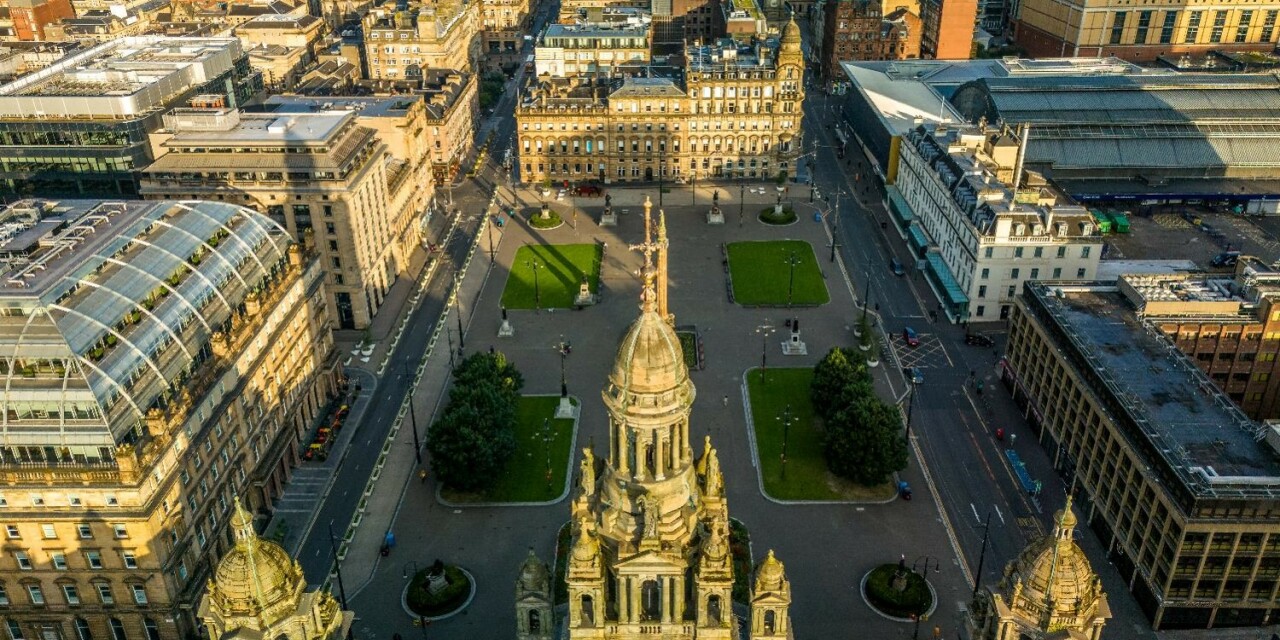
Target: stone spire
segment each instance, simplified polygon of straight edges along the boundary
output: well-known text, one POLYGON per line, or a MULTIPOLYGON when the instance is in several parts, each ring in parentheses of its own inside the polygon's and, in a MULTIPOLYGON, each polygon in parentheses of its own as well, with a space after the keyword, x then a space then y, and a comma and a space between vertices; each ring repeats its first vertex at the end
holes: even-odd
POLYGON ((669 244, 665 222, 665 214, 664 210, 659 210, 657 237, 658 252, 657 275, 657 310, 660 316, 674 326, 674 316, 669 312, 668 303, 668 262, 669 244))
MULTIPOLYGON (((641 303, 641 310, 646 313, 656 311, 658 305, 655 280, 659 276, 654 264, 653 255, 656 251, 661 255, 662 248, 660 242, 654 242, 652 234, 651 214, 652 204, 650 200, 646 195, 644 218, 645 234, 643 243, 630 245, 630 250, 642 252, 644 259, 644 263, 641 269, 642 282, 641 303)), ((663 300, 661 304, 665 304, 665 294, 663 300)))

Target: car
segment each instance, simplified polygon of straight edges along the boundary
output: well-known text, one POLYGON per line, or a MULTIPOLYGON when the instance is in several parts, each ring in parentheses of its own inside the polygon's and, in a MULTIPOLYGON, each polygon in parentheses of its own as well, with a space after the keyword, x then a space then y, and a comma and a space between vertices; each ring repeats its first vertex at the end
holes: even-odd
POLYGON ((1238 261, 1241 254, 1237 251, 1229 251, 1217 254, 1210 262, 1211 267, 1234 267, 1238 261))
POLYGON ((965 344, 973 346, 988 347, 994 346, 994 340, 986 335, 980 334, 971 334, 973 333, 965 335, 965 344))
POLYGON ((566 192, 564 189, 560 189, 556 196, 556 200, 558 201, 563 200, 566 194, 566 192))
POLYGON ((574 196, 587 197, 597 197, 602 195, 603 191, 599 186, 592 184, 582 184, 574 188, 574 196))
POLYGON ((913 384, 922 384, 924 381, 924 376, 922 370, 918 367, 904 367, 903 370, 904 375, 907 379, 907 381, 913 384))
POLYGON ((919 336, 913 328, 909 327, 904 327, 902 334, 904 340, 909 347, 917 347, 920 343, 919 336))
POLYGON ((892 258, 889 262, 889 267, 892 273, 896 276, 905 276, 905 270, 903 264, 896 258, 892 258))

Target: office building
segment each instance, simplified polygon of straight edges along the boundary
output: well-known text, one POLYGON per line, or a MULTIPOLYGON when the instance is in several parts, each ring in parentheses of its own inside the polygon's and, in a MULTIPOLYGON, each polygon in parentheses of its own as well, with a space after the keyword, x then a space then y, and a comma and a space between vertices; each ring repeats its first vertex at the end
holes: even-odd
POLYGON ((422 212, 423 204, 401 194, 415 191, 414 166, 391 155, 374 130, 359 125, 352 111, 285 114, 251 113, 223 110, 179 110, 166 117, 166 131, 173 135, 162 145, 167 152, 142 174, 142 194, 149 199, 191 199, 224 200, 261 211, 283 227, 300 243, 312 243, 325 268, 330 315, 340 329, 360 329, 369 325, 402 267, 407 270, 407 255, 418 243, 417 226, 413 224, 414 215, 422 212))
POLYGON ((219 558, 233 546, 227 524, 237 495, 255 511, 269 511, 300 458, 300 437, 318 421, 340 382, 319 264, 267 217, 226 202, 27 201, 0 210, 0 340, 6 355, 0 364, 9 376, 0 431, 0 521, 6 529, 0 552, 0 616, 10 638, 113 638, 117 640, 177 640, 197 634, 196 606, 219 558))
POLYGON ((920 0, 920 16, 922 24, 921 51, 921 58, 945 60, 961 60, 971 58, 973 49, 974 29, 977 18, 978 0, 920 0))
POLYGON ((480 20, 481 0, 450 0, 429 4, 415 0, 401 8, 403 0, 386 0, 373 6, 363 20, 366 62, 369 78, 394 80, 420 77, 429 69, 450 69, 470 73, 477 71, 481 51, 480 20))
POLYGON ((1133 292, 1115 283, 1030 282, 1015 302, 1005 360, 1001 361, 1002 377, 1064 482, 1075 487, 1081 519, 1098 537, 1102 548, 1156 629, 1242 627, 1274 623, 1280 574, 1280 431, 1253 423, 1161 330, 1135 313, 1133 292))
POLYGON ((1043 279, 1088 281, 1095 279, 1103 243, 1091 214, 1021 165, 1026 148, 1012 131, 995 129, 931 127, 922 126, 906 135, 900 149, 896 183, 887 188, 890 216, 910 246, 947 317, 954 322, 978 322, 1006 319, 1024 282, 1043 279))
POLYGON ((0 194, 39 194, 43 196, 75 194, 136 195, 136 173, 156 158, 150 135, 162 126, 161 116, 170 109, 184 105, 196 95, 217 96, 228 106, 237 105, 261 90, 261 77, 253 71, 239 41, 233 38, 168 38, 151 36, 120 38, 68 56, 44 69, 0 86, 0 194))
POLYGON ((548 26, 535 49, 535 72, 537 76, 548 76, 558 78, 578 76, 609 77, 620 75, 630 66, 632 73, 641 72, 651 61, 651 24, 570 25, 554 24, 548 26))
POLYGON ((1217 49, 1270 52, 1275 48, 1280 32, 1276 24, 1280 9, 1280 3, 1270 2, 1256 4, 1230 0, 1189 5, 1136 6, 1122 0, 1104 0, 1100 2, 1033 0, 1021 0, 1011 23, 1014 41, 1032 56, 1115 56, 1135 62, 1151 62, 1161 55, 1185 53, 1202 53, 1217 49))
POLYGON ((530 0, 477 0, 480 4, 481 46, 485 69, 492 71, 509 71, 521 63, 520 55, 525 44, 525 36, 530 35, 529 30, 532 16, 530 0))
POLYGON ((684 66, 650 77, 537 79, 526 88, 516 109, 520 173, 525 182, 599 180, 629 182, 740 176, 761 179, 793 174, 802 136, 803 65, 798 28, 792 23, 785 28, 781 39, 756 40, 746 45, 726 37, 711 45, 688 45, 684 66))

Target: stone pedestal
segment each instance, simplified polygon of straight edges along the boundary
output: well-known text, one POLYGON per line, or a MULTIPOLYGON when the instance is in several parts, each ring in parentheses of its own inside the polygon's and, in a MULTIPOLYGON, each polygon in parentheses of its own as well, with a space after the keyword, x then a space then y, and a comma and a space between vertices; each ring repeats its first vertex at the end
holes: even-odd
POLYGON ((514 329, 508 320, 504 319, 498 331, 498 337, 507 338, 514 336, 514 329))
POLYGON ((790 339, 782 343, 782 350, 784 355, 793 356, 807 355, 807 347, 800 337, 799 321, 797 317, 787 322, 790 327, 790 339))
POLYGON ((596 304, 596 296, 590 292, 589 283, 585 280, 580 283, 580 289, 575 299, 574 306, 588 306, 596 304))
POLYGON ((721 209, 717 206, 713 206, 707 215, 707 224, 712 225, 723 225, 725 222, 724 215, 721 209))
POLYGON ((572 419, 576 417, 577 413, 577 408, 571 402, 568 396, 561 396, 560 400, 555 413, 555 418, 560 419, 572 419))
POLYGON ((606 206, 600 220, 599 225, 602 227, 611 227, 617 225, 617 215, 613 210, 611 206, 606 206))

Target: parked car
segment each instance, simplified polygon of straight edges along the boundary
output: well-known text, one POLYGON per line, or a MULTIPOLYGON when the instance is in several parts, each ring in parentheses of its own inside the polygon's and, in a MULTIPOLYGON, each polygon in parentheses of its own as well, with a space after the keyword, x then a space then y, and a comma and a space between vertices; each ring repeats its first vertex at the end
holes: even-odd
POLYGON ((915 384, 922 384, 924 381, 924 376, 922 370, 918 367, 905 367, 903 370, 905 376, 910 383, 915 384))
POLYGON ((896 258, 890 258, 889 267, 892 273, 896 276, 905 276, 905 270, 903 264, 896 258))
POLYGON ((583 184, 577 186, 574 190, 574 195, 582 197, 598 197, 603 195, 603 189, 597 185, 591 184, 583 184))
POLYGON ((908 346, 913 347, 919 346, 920 342, 918 335, 914 329, 910 327, 904 327, 902 334, 904 340, 908 346))
POLYGON ((995 343, 993 339, 983 334, 966 334, 965 339, 965 344, 973 346, 988 347, 993 347, 995 343))

